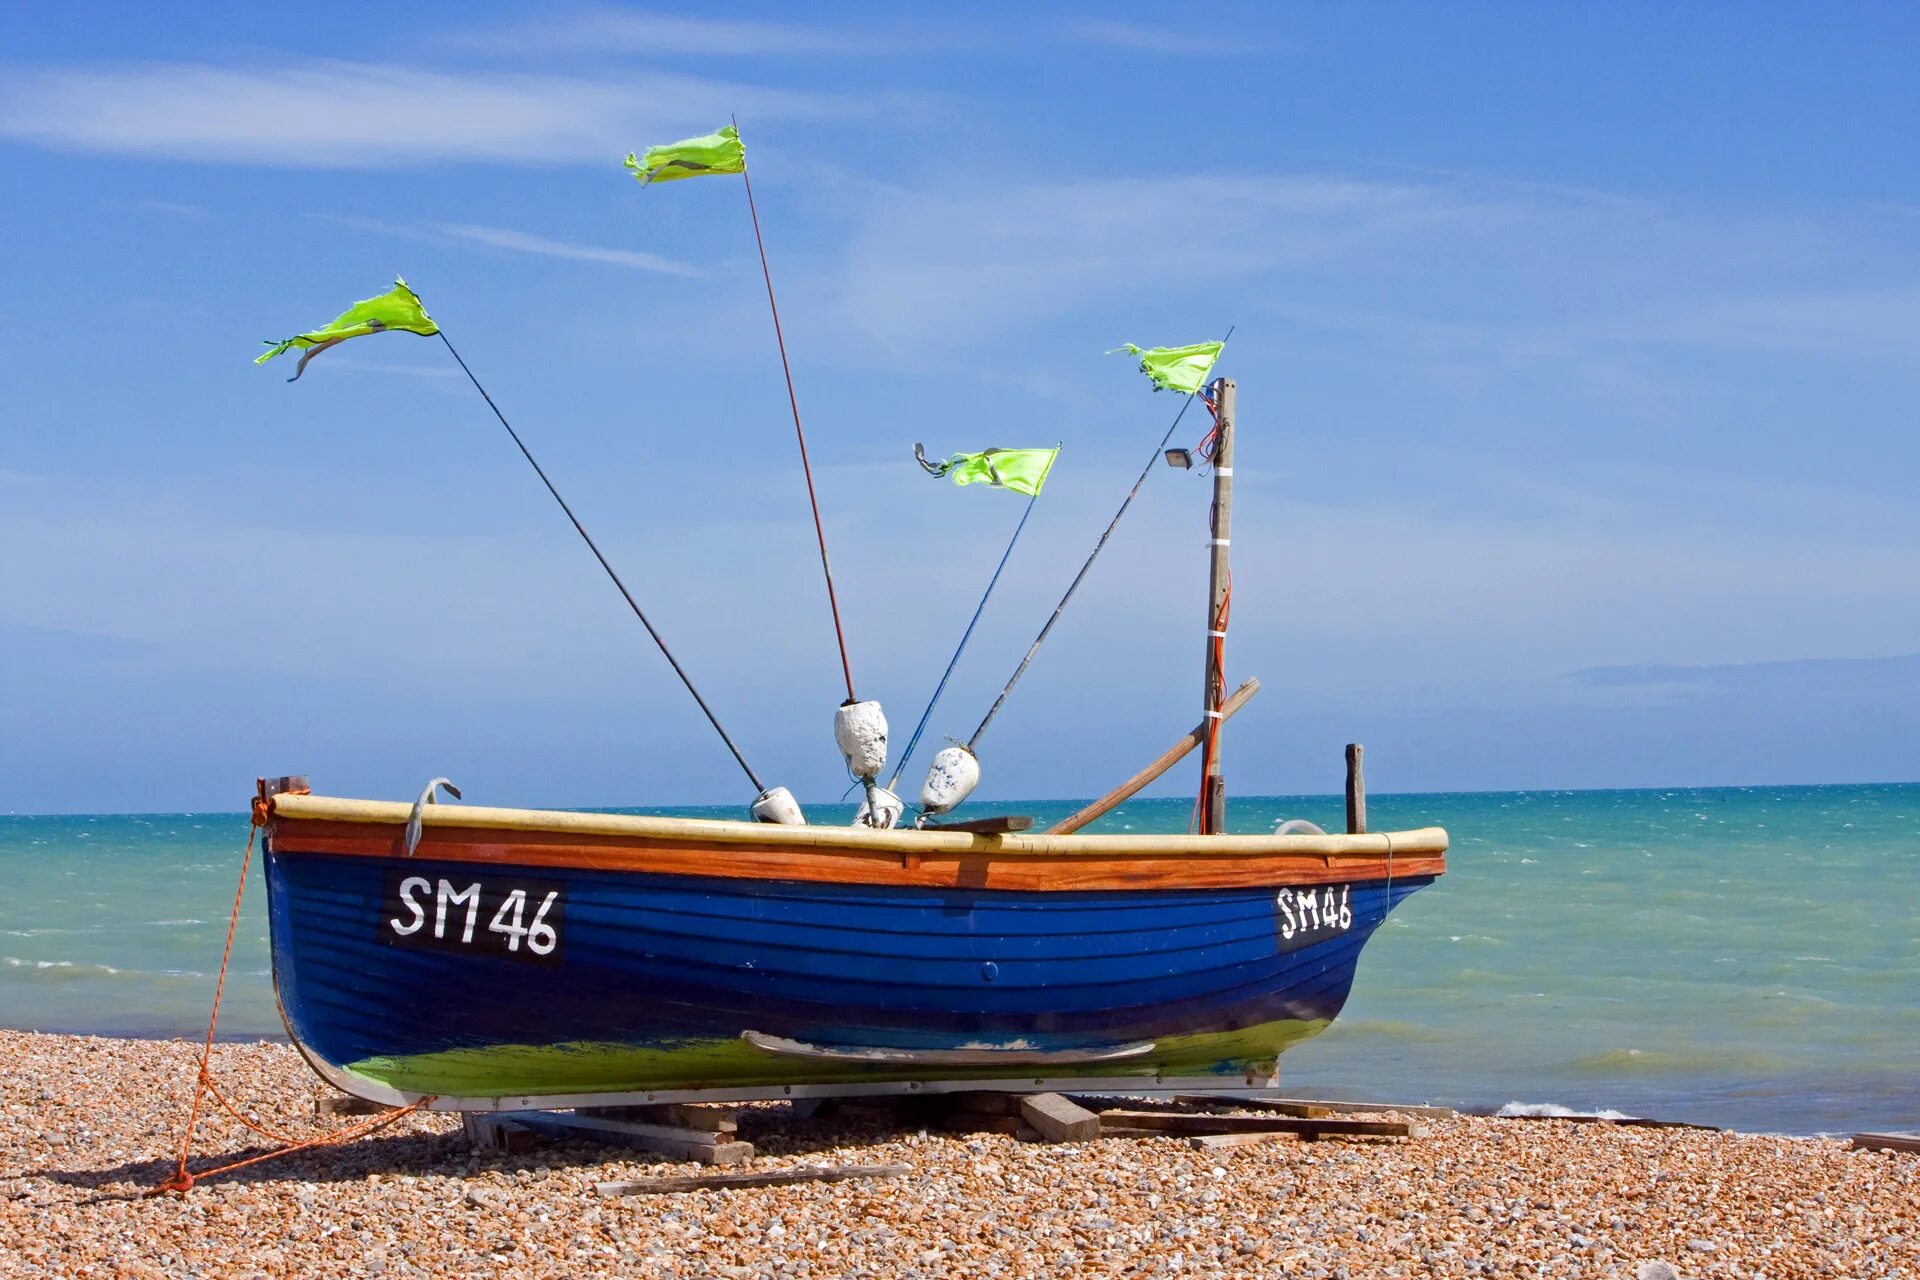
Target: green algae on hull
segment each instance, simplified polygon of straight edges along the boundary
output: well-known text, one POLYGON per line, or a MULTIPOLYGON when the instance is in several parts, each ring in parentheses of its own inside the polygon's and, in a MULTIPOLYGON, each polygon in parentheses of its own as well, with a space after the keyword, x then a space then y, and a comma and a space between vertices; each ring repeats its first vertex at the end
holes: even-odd
MULTIPOLYGON (((734 1038, 684 1041, 667 1046, 641 1046, 604 1042, 474 1047, 403 1056, 373 1056, 343 1065, 352 1076, 407 1093, 455 1098, 592 1094, 642 1091, 925 1080, 990 1080, 1008 1077, 1013 1066, 912 1068, 777 1057, 734 1038)), ((1272 1075, 1278 1053, 1323 1031, 1330 1019, 1288 1019, 1233 1031, 1202 1033, 1166 1038, 1147 1059, 1046 1069, 1049 1077, 1096 1076, 1105 1078, 1162 1075, 1239 1077, 1272 1075)))

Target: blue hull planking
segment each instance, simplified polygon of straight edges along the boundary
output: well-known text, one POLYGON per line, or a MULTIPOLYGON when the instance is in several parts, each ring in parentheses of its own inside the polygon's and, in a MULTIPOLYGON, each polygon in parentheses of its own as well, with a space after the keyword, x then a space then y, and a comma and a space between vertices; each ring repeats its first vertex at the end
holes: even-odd
POLYGON ((562 868, 484 868, 466 863, 282 853, 266 857, 276 987, 292 1034, 308 1050, 333 1065, 496 1046, 623 1044, 645 1049, 732 1039, 747 1029, 819 1045, 935 1049, 1015 1041, 1037 1050, 1059 1051, 1334 1018, 1346 1001, 1362 946, 1393 906, 1433 877, 1356 883, 1350 888, 1351 924, 1326 937, 1285 939, 1277 887, 1250 889, 1025 892, 762 881, 562 868), (486 949, 427 950, 399 944, 392 929, 396 875, 462 886, 494 876, 559 885, 565 898, 558 950, 545 965, 486 949))

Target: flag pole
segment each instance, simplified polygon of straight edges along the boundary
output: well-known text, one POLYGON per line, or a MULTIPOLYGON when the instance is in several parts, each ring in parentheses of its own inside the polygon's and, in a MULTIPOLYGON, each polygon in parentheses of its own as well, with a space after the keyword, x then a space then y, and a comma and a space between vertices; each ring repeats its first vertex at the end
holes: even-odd
MULTIPOLYGON (((741 172, 748 202, 789 398, 822 566, 823 574, 842 665, 848 704, 857 702, 843 629, 807 447, 773 288, 768 261, 747 165, 743 158, 741 172)), ((737 135, 737 116, 731 119, 737 135)))
POLYGON ((610 563, 514 429, 447 337, 443 329, 438 334, 455 360, 495 415, 612 581, 757 791, 764 796, 768 791, 734 742, 610 563))
MULTIPOLYGON (((957 663, 968 643, 990 597, 1030 516, 1039 495, 1039 486, 1036 486, 964 633, 900 758, 886 788, 891 791, 898 782, 921 737, 957 663)), ((1046 477, 1044 472, 1039 483, 1043 485, 1046 477)), ((1056 455, 1060 446, 1055 446, 1056 455)))
MULTIPOLYGON (((1188 394, 1176 416, 1143 469, 1039 633, 966 745, 967 752, 973 754, 987 729, 1045 641, 1141 488, 1155 464, 1161 461, 1167 441, 1171 439, 1197 395, 1197 391, 1188 394)), ((1229 341, 1236 326, 1230 326, 1222 340, 1223 345, 1229 341)))

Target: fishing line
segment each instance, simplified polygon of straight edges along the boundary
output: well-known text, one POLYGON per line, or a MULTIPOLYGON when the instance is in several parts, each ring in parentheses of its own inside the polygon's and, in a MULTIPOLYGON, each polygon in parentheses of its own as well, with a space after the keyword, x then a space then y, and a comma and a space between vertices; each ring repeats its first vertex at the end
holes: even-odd
MULTIPOLYGON (((1167 431, 1108 525, 1007 683, 966 745, 968 752, 974 752, 984 733, 1050 633, 1152 470, 1162 459, 1163 451, 1199 392, 1195 390, 1188 395, 1167 431)), ((1222 340, 1223 347, 1229 341, 1236 326, 1231 326, 1222 340)))
POLYGON ((1038 496, 1037 486, 1016 527, 963 635, 902 754, 887 788, 891 791, 903 772, 921 737, 957 663, 965 649, 991 595, 1030 516, 1038 496))
POLYGON ((607 559, 524 443, 442 330, 439 335, 463 371, 489 406, 619 591, 757 791, 763 793, 767 790, 652 624, 607 559))
MULTIPOLYGON (((849 703, 857 702, 845 640, 805 438, 773 288, 762 234, 747 168, 743 160, 741 171, 767 291, 794 422, 831 611, 849 703)), ((732 122, 737 133, 737 117, 733 117, 732 122)))

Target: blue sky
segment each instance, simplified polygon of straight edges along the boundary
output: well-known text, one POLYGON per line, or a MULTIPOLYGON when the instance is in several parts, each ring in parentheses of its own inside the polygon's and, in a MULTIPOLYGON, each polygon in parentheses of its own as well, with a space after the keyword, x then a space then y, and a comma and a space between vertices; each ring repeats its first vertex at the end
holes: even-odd
MULTIPOLYGON (((1920 173, 1911 162, 1920 12, 1899 5, 1210 6, 1167 26, 1165 6, 558 8, 535 20, 515 6, 312 7, 269 22, 252 6, 11 6, 0 17, 0 248, 9 298, 0 333, 0 811, 236 808, 256 772, 309 771, 323 791, 400 797, 445 772, 486 803, 744 803, 731 762, 437 341, 385 334, 324 354, 297 386, 251 354, 406 275, 601 540, 763 774, 819 801, 844 785, 828 731, 840 680, 743 196, 731 178, 639 191, 618 166, 625 151, 742 119, 863 694, 884 700, 904 741, 1013 522, 1018 499, 925 480, 908 452, 1065 443, 1060 465, 931 732, 967 735, 1172 415, 1109 347, 1191 341, 1239 326, 1223 371, 1241 387, 1231 675, 1265 683, 1228 742, 1229 786, 1245 794, 1335 789, 1345 740, 1365 740, 1376 790, 1896 780, 1920 777, 1920 431, 1920 173)), ((1196 719, 1206 484, 1160 470, 984 746, 984 799, 1090 794, 1124 776, 1196 719)))

